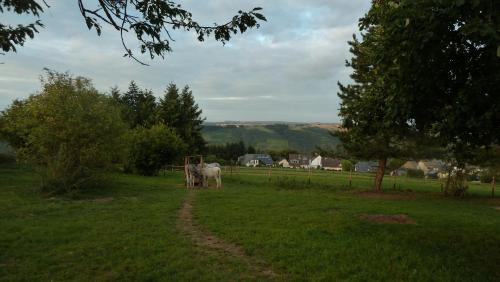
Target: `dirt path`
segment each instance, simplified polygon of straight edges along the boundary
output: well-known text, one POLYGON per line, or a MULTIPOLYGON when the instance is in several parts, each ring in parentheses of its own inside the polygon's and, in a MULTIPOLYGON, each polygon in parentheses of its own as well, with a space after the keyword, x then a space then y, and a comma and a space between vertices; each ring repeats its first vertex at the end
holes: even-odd
POLYGON ((248 256, 242 248, 234 244, 225 241, 196 226, 193 219, 193 206, 194 196, 196 192, 190 190, 180 211, 177 226, 178 230, 183 234, 187 236, 199 247, 204 251, 209 252, 216 252, 222 254, 231 256, 243 261, 248 265, 250 269, 264 276, 274 280, 281 276, 275 273, 270 266, 262 260, 257 258, 248 256))

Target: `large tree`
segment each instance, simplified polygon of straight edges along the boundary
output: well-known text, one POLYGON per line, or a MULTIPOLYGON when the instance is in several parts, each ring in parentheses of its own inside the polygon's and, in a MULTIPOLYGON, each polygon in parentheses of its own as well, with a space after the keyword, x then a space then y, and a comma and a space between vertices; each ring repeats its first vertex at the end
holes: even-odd
POLYGON ((386 35, 378 41, 378 45, 383 51, 377 52, 375 62, 391 62, 394 75, 388 78, 399 91, 387 92, 386 105, 388 109, 399 109, 406 115, 408 123, 413 123, 419 131, 435 138, 441 146, 446 147, 458 166, 463 168, 466 162, 474 161, 476 149, 486 149, 500 143, 500 110, 500 96, 498 90, 500 86, 500 6, 493 0, 466 1, 462 0, 404 0, 399 1, 375 1, 367 15, 361 21, 361 27, 365 30, 375 26, 380 27, 386 35))
POLYGON ((378 54, 377 60, 391 60, 398 73, 392 79, 399 89, 398 93, 390 93, 391 103, 387 106, 403 105, 415 121, 416 125, 432 134, 439 135, 442 145, 450 145, 457 158, 467 161, 471 156, 465 153, 468 147, 487 146, 496 143, 500 140, 499 126, 500 122, 500 96, 498 90, 500 86, 500 6, 493 0, 472 1, 454 0, 419 0, 415 1, 391 1, 377 2, 362 21, 362 27, 381 26, 389 36, 378 42, 385 51, 378 54))
POLYGON ((40 93, 20 101, 16 101, 7 109, 0 114, 0 137, 5 140, 15 149, 18 160, 32 165, 42 177, 42 188, 46 189, 51 192, 67 191, 80 188, 97 174, 105 171, 113 161, 118 159, 123 148, 121 137, 125 132, 126 127, 121 118, 119 110, 113 103, 110 98, 98 92, 88 79, 49 71, 42 81, 42 89, 40 93))
MULTIPOLYGON (((392 139, 400 140, 399 128, 407 128, 421 136, 435 140, 437 144, 448 149, 449 154, 461 168, 468 161, 473 160, 477 148, 486 149, 498 143, 500 138, 500 113, 498 109, 500 102, 498 91, 500 84, 499 34, 498 30, 500 14, 499 7, 494 1, 432 0, 397 0, 391 1, 374 1, 370 10, 359 22, 364 41, 354 45, 353 73, 354 85, 341 88, 343 103, 340 114, 345 117, 344 125, 349 130, 347 134, 357 141, 364 137, 369 140, 374 136, 382 137, 382 145, 392 139)), ((373 147, 361 146, 359 150, 373 147)), ((358 145, 363 143, 351 142, 358 145)))
POLYGON ((409 145, 414 134, 412 124, 406 122, 406 116, 400 112, 398 108, 390 108, 386 106, 387 92, 398 92, 389 78, 393 75, 394 70, 390 69, 391 62, 376 61, 377 54, 383 51, 378 44, 379 39, 386 36, 383 29, 377 26, 372 26, 362 32, 363 41, 359 41, 355 36, 349 43, 351 47, 350 50, 353 55, 352 59, 345 64, 353 70, 351 77, 354 82, 345 86, 339 83, 340 93, 338 94, 342 101, 339 114, 342 119, 342 130, 337 133, 349 155, 359 159, 378 160, 379 164, 375 179, 374 190, 380 192, 388 157, 401 157, 409 154, 409 145))
MULTIPOLYGON (((176 29, 182 29, 186 31, 194 31, 199 41, 203 41, 206 37, 213 35, 216 40, 224 43, 229 40, 233 34, 242 33, 250 28, 259 27, 258 20, 265 21, 265 17, 259 13, 262 8, 254 8, 247 12, 240 11, 227 22, 223 24, 203 25, 194 20, 191 12, 182 8, 180 4, 167 0, 103 0, 93 1, 89 5, 89 1, 77 0, 74 7, 79 9, 88 28, 96 30, 97 34, 101 36, 102 25, 109 25, 120 33, 122 46, 125 50, 125 56, 130 57, 143 64, 145 64, 136 58, 133 51, 129 48, 124 34, 131 32, 137 40, 140 53, 147 53, 152 59, 156 56, 164 57, 166 53, 172 51, 171 43, 173 39, 169 32, 176 29)), ((0 24, 0 46, 5 52, 16 51, 16 45, 22 46, 28 38, 33 38, 43 25, 39 19, 26 25, 21 24, 16 26, 0 24)), ((14 12, 20 15, 30 14, 37 18, 50 6, 43 0, 0 0, 0 13, 4 13, 5 10, 14 12)))
POLYGON ((206 143, 202 135, 202 131, 204 119, 202 116, 202 111, 197 104, 194 99, 192 92, 187 84, 183 89, 180 96, 180 110, 180 126, 178 129, 178 133, 186 142, 187 147, 190 153, 201 153, 204 151, 206 143))

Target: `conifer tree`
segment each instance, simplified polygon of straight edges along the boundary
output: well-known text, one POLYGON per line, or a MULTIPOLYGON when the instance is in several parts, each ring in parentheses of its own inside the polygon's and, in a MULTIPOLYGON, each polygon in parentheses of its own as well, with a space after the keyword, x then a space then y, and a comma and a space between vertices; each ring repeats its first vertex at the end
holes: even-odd
POLYGON ((134 81, 131 81, 127 92, 120 96, 120 101, 123 108, 123 114, 124 118, 129 124, 132 129, 138 126, 142 126, 148 128, 156 123, 156 100, 151 90, 141 90, 134 81))

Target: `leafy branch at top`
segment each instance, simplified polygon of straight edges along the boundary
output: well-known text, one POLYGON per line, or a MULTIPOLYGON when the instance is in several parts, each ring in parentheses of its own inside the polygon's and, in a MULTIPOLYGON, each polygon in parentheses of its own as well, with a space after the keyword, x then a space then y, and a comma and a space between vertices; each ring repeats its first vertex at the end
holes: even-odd
MULTIPOLYGON (((246 12, 241 10, 229 21, 220 25, 215 23, 211 26, 202 25, 195 21, 191 12, 182 8, 180 4, 166 0, 98 0, 95 6, 89 7, 87 1, 78 0, 78 6, 88 28, 96 30, 97 34, 101 35, 103 23, 109 25, 119 32, 125 52, 124 56, 129 57, 144 65, 147 65, 138 59, 133 51, 128 46, 124 38, 124 34, 129 32, 134 34, 139 44, 139 50, 142 54, 147 53, 152 59, 157 56, 164 58, 165 54, 172 51, 171 42, 175 41, 169 31, 180 29, 187 31, 192 31, 196 34, 199 41, 204 41, 206 37, 213 35, 216 40, 225 44, 235 34, 244 32, 251 28, 257 28, 261 25, 257 22, 267 20, 260 12, 262 8, 258 7, 246 12)), ((28 25, 19 25, 15 27, 0 24, 0 46, 5 52, 16 51, 15 45, 23 45, 27 38, 33 38, 38 31, 37 27, 43 27, 42 21, 38 20, 28 25)), ((43 6, 36 0, 17 1, 13 0, 0 0, 0 12, 13 11, 18 14, 31 14, 38 18, 43 11, 43 6)), ((43 0, 44 6, 49 7, 43 0)))

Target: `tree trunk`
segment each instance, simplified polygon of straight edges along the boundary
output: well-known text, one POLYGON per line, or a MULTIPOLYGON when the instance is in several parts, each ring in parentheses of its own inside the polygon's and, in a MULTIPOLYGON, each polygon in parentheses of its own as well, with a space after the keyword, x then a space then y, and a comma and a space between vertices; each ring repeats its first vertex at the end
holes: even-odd
POLYGON ((491 187, 492 190, 491 193, 493 199, 495 196, 495 188, 496 180, 494 175, 492 178, 491 187))
POLYGON ((376 175, 375 180, 375 184, 374 188, 376 192, 380 192, 381 190, 382 181, 384 176, 387 160, 387 158, 384 158, 379 160, 379 164, 376 175))
POLYGON ((444 191, 443 190, 445 196, 449 195, 448 194, 451 182, 452 166, 450 166, 449 170, 448 168, 448 173, 446 182, 445 186, 444 191))

